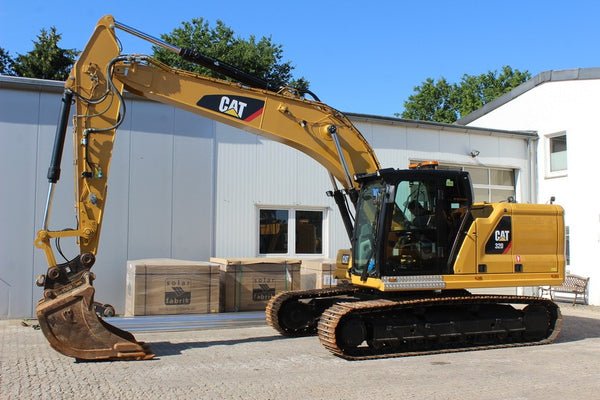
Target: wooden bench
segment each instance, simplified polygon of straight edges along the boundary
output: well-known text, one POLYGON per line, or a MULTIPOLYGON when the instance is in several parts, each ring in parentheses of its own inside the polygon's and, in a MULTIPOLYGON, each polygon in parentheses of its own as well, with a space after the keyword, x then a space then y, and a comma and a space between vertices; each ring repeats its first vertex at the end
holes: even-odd
POLYGON ((587 295, 587 286, 590 278, 588 276, 587 278, 572 274, 567 274, 564 281, 562 285, 558 286, 552 286, 540 287, 540 295, 548 294, 553 301, 555 293, 566 293, 574 295, 573 304, 574 306, 579 295, 582 295, 583 297, 584 304, 588 304, 587 295))

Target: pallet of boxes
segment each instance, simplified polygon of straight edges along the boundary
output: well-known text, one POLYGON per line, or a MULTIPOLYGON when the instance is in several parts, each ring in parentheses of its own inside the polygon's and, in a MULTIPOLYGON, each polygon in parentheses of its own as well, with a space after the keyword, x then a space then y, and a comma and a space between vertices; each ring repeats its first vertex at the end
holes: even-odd
POLYGON ((334 287, 339 285, 348 284, 350 280, 344 279, 335 279, 336 261, 331 259, 307 259, 302 261, 301 270, 301 286, 303 290, 314 289, 322 289, 334 287))
POLYGON ((271 297, 283 291, 300 290, 301 286, 300 272, 301 260, 278 258, 211 258, 211 262, 219 265, 221 277, 220 295, 222 312, 245 311, 264 311, 271 297))
POLYGON ((162 258, 154 259, 132 260, 127 262, 125 316, 180 314, 195 314, 219 312, 220 266, 212 262, 191 261, 162 258))
POLYGON ((223 312, 252 311, 264 311, 270 299, 277 294, 284 291, 328 288, 344 282, 333 278, 336 266, 334 260, 305 260, 281 258, 211 258, 210 262, 194 261, 160 258, 154 259, 131 260, 127 262, 125 316, 184 314, 197 314, 223 312))

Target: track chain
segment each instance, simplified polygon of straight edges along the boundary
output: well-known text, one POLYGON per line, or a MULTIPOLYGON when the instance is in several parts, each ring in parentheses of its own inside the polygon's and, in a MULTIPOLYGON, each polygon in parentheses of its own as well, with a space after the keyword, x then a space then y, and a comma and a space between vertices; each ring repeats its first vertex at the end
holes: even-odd
POLYGON ((350 295, 359 291, 360 289, 356 287, 346 286, 339 286, 330 288, 282 292, 272 297, 266 307, 266 319, 268 324, 280 333, 285 336, 293 337, 315 335, 316 333, 316 326, 308 326, 303 329, 296 330, 292 330, 280 324, 280 311, 283 305, 289 302, 305 299, 310 299, 339 296, 350 295))
POLYGON ((541 298, 521 296, 474 295, 464 297, 430 298, 396 301, 386 299, 339 303, 326 310, 321 317, 318 324, 318 334, 322 345, 335 355, 350 360, 364 360, 456 352, 526 346, 547 344, 555 340, 559 333, 562 325, 562 316, 557 305, 549 300, 541 298), (501 343, 488 345, 452 348, 437 348, 418 351, 398 352, 383 354, 369 348, 362 348, 358 354, 349 354, 338 346, 336 332, 338 326, 341 320, 353 313, 357 314, 405 308, 409 309, 420 306, 436 304, 443 305, 486 304, 495 304, 493 303, 536 304, 545 306, 550 313, 555 315, 554 325, 551 329, 550 335, 544 339, 534 342, 501 343))

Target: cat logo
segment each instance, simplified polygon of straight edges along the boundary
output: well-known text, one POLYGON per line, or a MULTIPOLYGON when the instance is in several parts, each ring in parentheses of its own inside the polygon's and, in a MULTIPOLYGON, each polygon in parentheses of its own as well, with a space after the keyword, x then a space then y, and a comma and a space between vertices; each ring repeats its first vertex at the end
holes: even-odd
POLYGON ((488 241, 486 242, 485 251, 486 254, 510 254, 512 247, 512 239, 511 235, 512 225, 512 221, 510 216, 503 216, 489 237, 488 241))
POLYGON ((509 239, 510 231, 508 230, 496 230, 495 233, 495 241, 497 242, 501 242, 508 241, 509 239))
POLYGON ((220 113, 225 114, 234 118, 249 122, 253 120, 262 114, 264 106, 264 101, 253 98, 230 95, 205 95, 197 103, 198 106, 220 113))
POLYGON ((226 114, 242 119, 242 116, 247 105, 248 104, 235 99, 231 99, 226 96, 222 96, 219 106, 219 111, 226 114))

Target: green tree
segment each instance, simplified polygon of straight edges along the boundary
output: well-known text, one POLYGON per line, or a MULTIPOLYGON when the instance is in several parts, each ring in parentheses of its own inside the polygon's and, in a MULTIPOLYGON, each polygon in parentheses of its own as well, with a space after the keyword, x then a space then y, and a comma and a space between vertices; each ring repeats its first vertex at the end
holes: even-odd
POLYGON ((394 114, 403 118, 450 123, 478 109, 531 78, 531 74, 527 71, 514 70, 509 66, 503 66, 501 72, 489 71, 483 74, 474 76, 464 74, 459 83, 449 84, 444 77, 436 81, 429 78, 419 86, 414 88, 414 92, 404 104, 405 110, 400 114, 394 114))
POLYGON ((78 52, 74 49, 63 49, 57 46, 62 36, 57 33, 55 27, 51 27, 49 31, 42 29, 35 42, 33 50, 24 55, 18 55, 15 60, 14 71, 18 76, 45 79, 62 80, 66 80, 70 71, 72 65, 78 52))
MULTIPOLYGON (((196 50, 205 55, 219 60, 257 77, 268 81, 274 86, 290 86, 304 91, 310 84, 303 78, 293 79, 292 72, 294 68, 290 61, 283 62, 283 52, 282 45, 275 44, 270 37, 263 37, 258 40, 252 35, 247 40, 235 35, 234 31, 218 19, 215 28, 210 27, 209 22, 201 18, 195 18, 188 22, 184 22, 170 33, 161 35, 162 39, 181 48, 188 48, 196 50)), ((224 78, 208 69, 184 60, 171 51, 155 46, 153 50, 153 57, 162 62, 173 67, 203 74, 207 76, 224 78)))
POLYGON ((531 78, 531 74, 527 71, 521 72, 518 70, 514 70, 509 66, 503 66, 501 72, 492 71, 476 76, 463 75, 461 82, 458 88, 458 97, 460 101, 458 108, 461 117, 466 115, 478 109, 531 78))
POLYGON ((0 48, 0 75, 15 75, 14 68, 14 61, 10 55, 8 51, 1 47, 0 48))
POLYGON ((401 116, 404 118, 429 121, 446 122, 450 123, 456 121, 457 110, 455 101, 457 85, 448 83, 445 78, 441 78, 437 82, 430 78, 426 78, 428 79, 420 85, 414 88, 414 92, 404 104, 405 109, 401 116))

